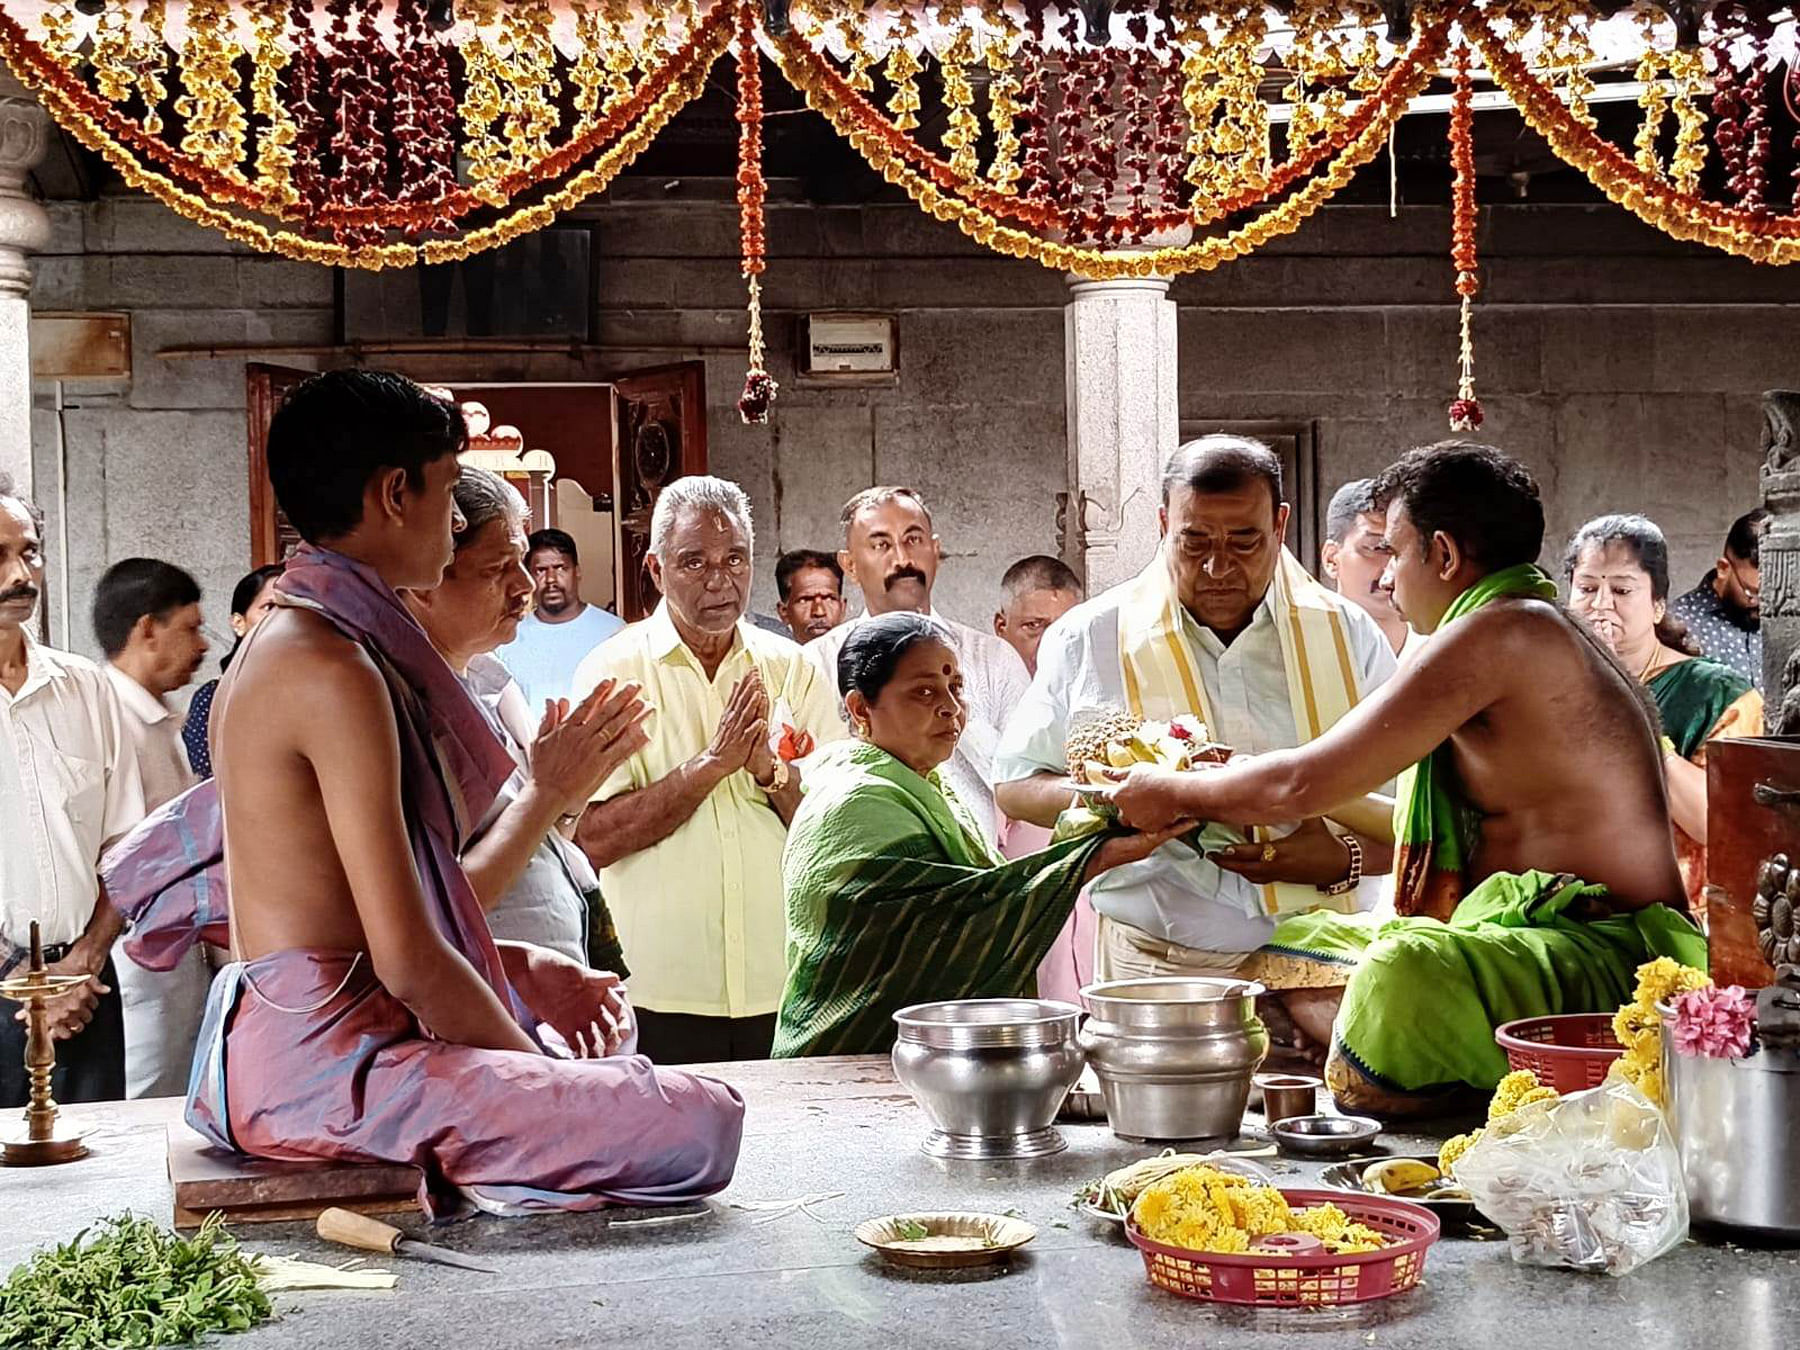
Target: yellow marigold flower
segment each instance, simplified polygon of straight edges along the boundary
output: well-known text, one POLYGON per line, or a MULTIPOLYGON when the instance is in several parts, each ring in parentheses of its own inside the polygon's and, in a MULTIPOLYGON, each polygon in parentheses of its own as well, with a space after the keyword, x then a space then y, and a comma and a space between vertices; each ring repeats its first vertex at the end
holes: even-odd
POLYGON ((1440 1151, 1438 1162, 1439 1170, 1449 1176, 1456 1161, 1481 1139, 1486 1131, 1478 1128, 1470 1132, 1454 1136, 1445 1142, 1440 1151))
POLYGON ((1542 1087, 1534 1072, 1528 1070, 1516 1070, 1505 1075, 1497 1086, 1488 1110, 1488 1119, 1490 1123, 1516 1110, 1527 1094, 1542 1087))

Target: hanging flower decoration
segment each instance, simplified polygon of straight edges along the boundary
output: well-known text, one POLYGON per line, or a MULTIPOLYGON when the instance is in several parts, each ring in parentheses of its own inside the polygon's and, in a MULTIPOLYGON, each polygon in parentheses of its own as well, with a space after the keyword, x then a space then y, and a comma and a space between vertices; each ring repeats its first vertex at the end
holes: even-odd
MULTIPOLYGON (((85 13, 70 0, 30 0, 0 12, 0 50, 62 124, 143 190, 259 249, 370 268, 458 256, 540 226, 635 156, 705 77, 698 62, 730 45, 767 44, 798 91, 882 174, 930 212, 998 251, 1089 276, 1137 276, 1214 268, 1296 228, 1378 151, 1458 24, 1498 85, 1555 150, 1617 202, 1665 232, 1769 264, 1800 258, 1800 225, 1790 188, 1772 182, 1780 114, 1771 105, 1795 84, 1790 47, 1765 6, 1712 6, 1701 21, 1699 48, 1670 41, 1671 22, 1652 8, 1607 20, 1595 0, 1435 0, 1412 11, 1417 33, 1402 50, 1387 39, 1381 0, 1285 0, 1275 11, 1212 0, 1116 0, 1101 32, 1097 7, 1073 0, 788 0, 789 29, 767 33, 761 0, 459 0, 451 31, 434 31, 419 0, 186 0, 171 19, 164 0, 121 0, 85 13), (1597 52, 1616 62, 1638 73, 1637 119, 1595 117, 1597 52), (1198 233, 1191 243, 1151 248, 1162 236, 1198 233)), ((761 89, 739 63, 740 160, 746 282, 756 369, 761 370, 761 89)), ((1457 171, 1458 248, 1472 255, 1472 179, 1457 171)), ((1478 269, 1458 263, 1465 355, 1478 269)))
POLYGON ((743 276, 748 288, 748 367, 745 386, 736 406, 746 424, 766 423, 779 386, 767 370, 761 307, 761 276, 765 269, 764 209, 766 190, 762 169, 762 130, 763 108, 761 70, 753 0, 740 0, 737 7, 736 54, 738 77, 739 164, 737 177, 743 276))
POLYGON ((1476 173, 1473 150, 1473 88, 1469 47, 1465 41, 1458 41, 1455 52, 1455 68, 1449 130, 1451 164, 1453 170, 1452 259, 1456 272, 1455 288, 1459 298, 1459 357, 1457 398, 1448 407, 1451 431, 1470 434, 1480 429, 1486 415, 1475 393, 1472 318, 1474 298, 1480 289, 1476 239, 1477 224, 1476 173))

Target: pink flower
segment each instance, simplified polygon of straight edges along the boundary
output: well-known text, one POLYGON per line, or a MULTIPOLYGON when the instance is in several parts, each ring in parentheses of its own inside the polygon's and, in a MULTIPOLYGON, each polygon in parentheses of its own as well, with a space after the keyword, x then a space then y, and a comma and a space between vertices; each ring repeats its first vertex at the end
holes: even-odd
POLYGON ((1673 1034, 1676 1051, 1684 1055, 1723 1058, 1740 1058, 1748 1053, 1756 1027, 1755 1001, 1742 987, 1734 985, 1723 989, 1714 986, 1678 995, 1673 1001, 1674 1018, 1673 1034))

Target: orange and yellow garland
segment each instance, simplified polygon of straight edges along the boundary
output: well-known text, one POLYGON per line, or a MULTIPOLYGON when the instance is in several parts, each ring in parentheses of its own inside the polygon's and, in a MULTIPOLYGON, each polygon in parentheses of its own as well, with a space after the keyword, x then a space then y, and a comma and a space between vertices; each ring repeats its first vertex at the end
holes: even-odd
POLYGON ((1474 432, 1481 427, 1485 413, 1474 391, 1472 303, 1480 288, 1476 239, 1477 224, 1476 177, 1473 149, 1473 87, 1468 44, 1459 40, 1455 54, 1456 61, 1449 133, 1453 173, 1452 262, 1456 269, 1455 288, 1460 300, 1459 325, 1459 369, 1457 398, 1449 406, 1449 425, 1454 432, 1474 432))

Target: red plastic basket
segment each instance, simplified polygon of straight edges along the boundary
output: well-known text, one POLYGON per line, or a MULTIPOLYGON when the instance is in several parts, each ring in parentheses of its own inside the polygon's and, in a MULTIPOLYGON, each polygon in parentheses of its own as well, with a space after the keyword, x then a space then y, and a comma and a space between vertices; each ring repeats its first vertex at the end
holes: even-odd
POLYGON ((1424 1207, 1393 1198, 1358 1195, 1335 1190, 1282 1189, 1281 1193, 1293 1209, 1335 1204, 1351 1218, 1396 1241, 1379 1250, 1364 1253, 1283 1257, 1260 1253, 1230 1254, 1184 1250, 1152 1242, 1128 1216, 1126 1230, 1130 1241, 1141 1251, 1150 1283, 1175 1295, 1207 1301, 1268 1306, 1319 1306, 1363 1302, 1404 1292, 1420 1282, 1427 1250, 1441 1233, 1438 1218, 1424 1207))
POLYGON ((1505 1051, 1511 1070, 1532 1070, 1543 1084, 1564 1095, 1600 1086, 1614 1061, 1624 1053, 1612 1030, 1613 1013, 1585 1013, 1528 1018, 1505 1023, 1495 1031, 1496 1043, 1505 1051))

